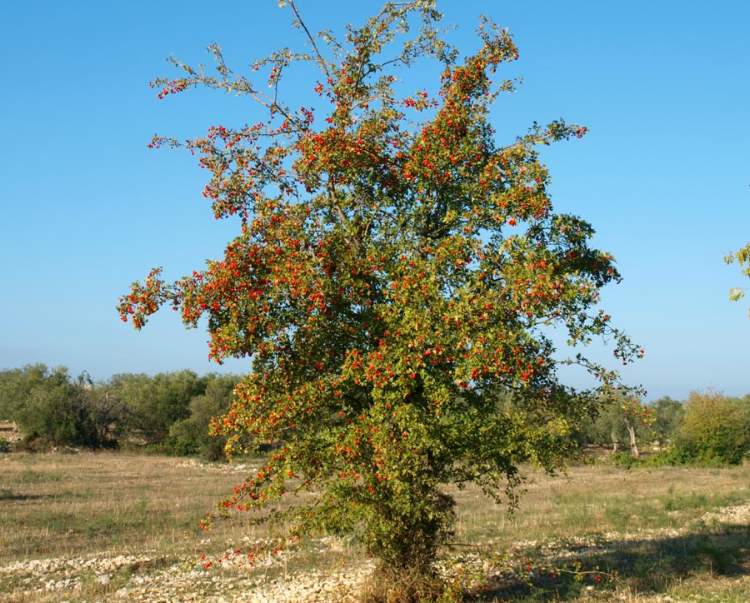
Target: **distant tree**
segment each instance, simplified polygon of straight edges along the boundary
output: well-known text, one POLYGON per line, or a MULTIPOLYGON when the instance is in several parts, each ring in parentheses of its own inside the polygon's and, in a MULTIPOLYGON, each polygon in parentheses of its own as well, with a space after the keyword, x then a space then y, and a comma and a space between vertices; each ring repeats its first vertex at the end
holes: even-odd
POLYGON ((583 417, 576 427, 575 434, 580 445, 587 445, 612 447, 613 452, 617 452, 621 444, 626 438, 624 427, 621 417, 621 413, 616 405, 604 403, 597 407, 595 415, 583 417))
POLYGON ((27 439, 40 438, 54 445, 65 445, 98 447, 99 443, 94 423, 84 393, 75 385, 61 380, 58 384, 35 388, 19 415, 19 425, 27 439))
POLYGON ((678 456, 684 461, 716 462, 730 464, 739 464, 750 449, 750 407, 742 400, 730 398, 715 392, 693 392, 685 403, 684 418, 676 436, 674 444, 678 456))
POLYGON ((682 422, 684 415, 684 407, 682 403, 667 396, 654 401, 650 406, 654 409, 654 419, 651 426, 652 438, 657 441, 662 445, 672 442, 682 422))
POLYGON ((130 414, 127 405, 113 392, 109 383, 99 384, 92 388, 85 390, 96 431, 98 440, 105 446, 114 447, 119 445, 120 440, 126 433, 130 414))
POLYGON ((206 385, 205 393, 192 398, 189 405, 190 411, 189 417, 175 423, 171 426, 167 440, 167 445, 174 453, 186 455, 199 454, 210 460, 219 460, 225 458, 224 448, 226 443, 226 438, 210 429, 211 423, 215 418, 225 414, 231 406, 234 389, 240 378, 232 375, 221 375, 213 374, 204 378, 206 385))
POLYGON ((185 370, 171 373, 161 373, 152 377, 144 374, 121 374, 113 376, 109 384, 108 391, 123 405, 127 408, 126 430, 129 435, 142 437, 149 443, 162 442, 167 436, 172 425, 190 416, 190 401, 205 391, 205 383, 192 371, 185 370))
MULTIPOLYGON (((247 77, 233 73, 215 45, 216 75, 176 62, 180 77, 156 80, 162 97, 200 85, 251 97, 267 108, 267 120, 235 129, 219 125, 186 144, 212 176, 205 190, 217 217, 239 216, 242 228, 221 259, 171 284, 162 279, 158 268, 120 300, 119 314, 139 328, 164 303, 176 308, 190 327, 207 315, 211 358, 252 357, 253 370, 235 389, 235 403, 219 424, 230 442, 249 435, 256 443, 280 442, 282 447, 223 504, 227 509, 261 509, 296 486, 314 490, 317 497, 283 514, 297 535, 323 530, 354 534, 380 562, 378 583, 406 600, 419 599, 418 587, 433 576, 437 546, 449 541, 455 524, 454 503, 443 484, 474 482, 498 500, 518 483, 519 465, 530 461, 552 470, 569 449, 571 428, 598 403, 598 390, 575 391, 559 381, 558 367, 571 364, 585 368, 599 384, 611 384, 616 375, 581 354, 561 358, 549 333, 559 326, 574 348, 600 336, 612 336, 617 357, 626 362, 640 353, 597 308, 600 288, 619 277, 610 255, 589 246, 594 229, 582 219, 553 211, 537 146, 584 135, 585 128, 554 121, 500 147, 488 119, 491 102, 514 84, 491 81, 496 69, 518 56, 509 34, 485 20, 479 30, 479 48, 464 60, 440 38, 433 0, 390 3, 360 28, 350 28, 344 41, 323 33, 329 49, 321 48, 300 18, 294 1, 288 3, 309 43, 311 54, 282 49, 255 65, 268 73, 268 97, 247 77), (293 108, 279 99, 280 81, 299 62, 321 69, 309 82, 325 108, 293 108), (403 98, 394 72, 422 58, 438 60, 437 95, 420 90, 403 98), (496 403, 505 392, 512 392, 512 404, 496 403), (406 41, 410 26, 417 21, 420 31, 406 41)), ((151 145, 180 145, 176 140, 156 137, 151 145)))
POLYGON ((621 444, 627 442, 631 454, 635 459, 640 457, 639 441, 648 440, 650 436, 650 427, 653 421, 654 413, 651 408, 642 404, 636 395, 628 390, 619 388, 612 388, 602 395, 601 403, 594 418, 588 418, 583 420, 578 427, 579 437, 585 444, 610 445, 614 453, 618 452, 621 444))
POLYGON ((85 373, 73 381, 66 368, 48 369, 43 363, 5 372, 0 377, 0 408, 7 417, 17 422, 26 440, 39 439, 49 444, 97 447, 103 444, 98 432, 91 402, 90 381, 85 373))
POLYGON ((8 419, 16 421, 20 410, 30 397, 32 390, 36 387, 44 384, 49 375, 49 368, 45 365, 40 363, 33 365, 28 365, 22 368, 0 371, 0 419, 8 419))
POLYGON ((643 404, 638 398, 631 395, 624 395, 619 403, 622 413, 623 421, 628 437, 631 454, 635 458, 640 458, 640 452, 638 446, 638 432, 646 430, 653 422, 654 418, 654 414, 653 410, 643 404))

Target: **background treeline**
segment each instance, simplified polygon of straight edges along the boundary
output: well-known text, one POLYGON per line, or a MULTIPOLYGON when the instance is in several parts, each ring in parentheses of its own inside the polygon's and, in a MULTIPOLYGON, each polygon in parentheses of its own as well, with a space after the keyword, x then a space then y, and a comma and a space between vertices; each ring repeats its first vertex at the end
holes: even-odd
POLYGON ((640 405, 635 413, 634 406, 616 398, 604 402, 598 414, 579 425, 574 434, 582 448, 608 448, 620 462, 629 464, 635 461, 658 464, 664 463, 739 464, 750 451, 750 394, 740 398, 727 396, 714 392, 692 392, 684 402, 666 396, 646 405, 640 405))
MULTIPOLYGON (((50 369, 41 363, 18 369, 0 371, 0 420, 16 421, 24 437, 20 447, 41 449, 51 446, 70 446, 96 448, 138 447, 157 452, 180 455, 199 455, 212 460, 223 459, 224 439, 208 436, 211 417, 221 416, 228 410, 239 376, 222 374, 199 375, 187 370, 153 375, 139 374, 119 374, 104 382, 94 383, 86 373, 74 378, 66 368, 50 369)), ((750 451, 750 396, 735 398, 712 392, 696 392, 683 401, 665 397, 646 405, 618 396, 602 402, 599 414, 579 424, 572 434, 582 450, 608 450, 618 462, 739 464, 750 451)))
POLYGON ((185 455, 201 455, 211 460, 223 458, 224 439, 208 436, 211 417, 222 415, 230 406, 233 388, 240 378, 234 375, 209 374, 201 377, 188 370, 154 375, 138 374, 119 374, 102 383, 94 383, 86 373, 74 378, 66 368, 50 369, 41 363, 18 369, 0 371, 0 420, 15 421, 24 437, 19 446, 30 449, 60 446, 99 448, 140 447, 163 453, 185 455))

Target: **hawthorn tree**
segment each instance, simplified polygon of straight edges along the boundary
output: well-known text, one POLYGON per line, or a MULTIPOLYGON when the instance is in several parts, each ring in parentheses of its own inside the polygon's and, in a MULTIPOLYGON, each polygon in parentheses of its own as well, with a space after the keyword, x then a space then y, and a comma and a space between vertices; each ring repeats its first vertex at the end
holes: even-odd
POLYGON ((236 387, 232 409, 214 423, 214 430, 229 439, 279 444, 264 466, 235 489, 223 508, 258 512, 262 518, 282 516, 296 535, 329 531, 356 535, 394 585, 405 584, 408 577, 430 576, 437 548, 451 540, 455 503, 441 485, 474 483, 499 501, 519 483, 519 463, 532 462, 552 471, 573 445, 568 432, 598 402, 599 386, 578 392, 562 383, 557 370, 563 365, 580 365, 603 387, 610 387, 617 375, 586 357, 580 348, 596 336, 610 337, 617 357, 626 363, 640 353, 597 306, 600 287, 620 279, 610 255, 590 247, 591 226, 578 217, 554 212, 547 190, 548 171, 539 161, 537 146, 583 135, 587 129, 560 121, 538 126, 506 145, 497 145, 487 111, 500 92, 512 90, 512 81, 493 82, 498 67, 519 57, 509 34, 483 19, 478 30, 479 49, 465 58, 441 38, 434 0, 392 3, 340 40, 329 33, 312 36, 293 1, 287 2, 310 52, 281 49, 252 66, 268 77, 261 85, 229 69, 218 46, 208 48, 217 62, 215 73, 174 61, 179 77, 154 80, 161 98, 199 85, 253 98, 268 112, 265 120, 238 128, 211 126, 206 135, 184 142, 156 136, 150 146, 185 146, 211 174, 204 191, 217 218, 239 217, 239 234, 228 244, 223 258, 208 262, 206 268, 169 284, 156 268, 120 300, 119 313, 139 329, 162 304, 172 304, 189 327, 208 317, 210 358, 246 357, 253 369, 236 387), (318 68, 309 85, 321 98, 316 107, 290 105, 281 100, 283 77, 299 62, 318 68), (396 74, 420 59, 436 60, 440 74, 435 91, 398 95, 396 74), (280 515, 272 503, 298 488, 318 493, 280 515), (572 351, 557 349, 552 337, 562 329, 572 351))

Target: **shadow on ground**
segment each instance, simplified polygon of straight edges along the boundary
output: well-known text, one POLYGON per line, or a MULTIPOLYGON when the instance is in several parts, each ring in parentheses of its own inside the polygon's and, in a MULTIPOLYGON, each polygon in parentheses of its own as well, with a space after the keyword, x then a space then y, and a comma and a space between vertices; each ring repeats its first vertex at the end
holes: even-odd
POLYGON ((567 549, 574 557, 539 559, 541 569, 513 571, 491 577, 480 591, 472 593, 468 600, 478 602, 501 601, 533 601, 568 600, 576 598, 588 587, 594 586, 599 591, 625 586, 642 594, 658 594, 664 592, 681 580, 696 575, 736 576, 750 574, 750 525, 724 525, 719 528, 673 537, 620 541, 608 541, 598 545, 567 549))
POLYGON ((38 500, 48 498, 54 498, 54 495, 45 495, 19 494, 7 489, 0 489, 0 501, 21 501, 38 500))

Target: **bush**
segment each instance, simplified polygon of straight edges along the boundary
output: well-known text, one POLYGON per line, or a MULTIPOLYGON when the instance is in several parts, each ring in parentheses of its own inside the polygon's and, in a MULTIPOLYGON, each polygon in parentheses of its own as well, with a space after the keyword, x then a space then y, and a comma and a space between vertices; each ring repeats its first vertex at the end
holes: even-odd
POLYGON ((67 381, 67 371, 61 368, 51 373, 46 365, 42 364, 28 365, 23 368, 7 370, 0 372, 0 419, 16 421, 19 413, 36 387, 42 387, 54 380, 56 375, 62 374, 67 381))
POLYGON ((747 403, 715 393, 692 393, 686 402, 684 418, 675 438, 674 445, 675 458, 683 462, 697 462, 713 464, 739 464, 750 449, 750 414, 747 403))
POLYGON ((82 391, 67 380, 60 380, 59 383, 34 388, 27 402, 18 413, 18 422, 26 438, 40 438, 54 445, 64 445, 98 447, 100 443, 90 407, 86 398, 82 391))
POLYGON ((204 394, 193 398, 189 403, 190 416, 173 424, 165 441, 165 448, 170 453, 178 455, 193 455, 198 454, 211 461, 221 460, 225 459, 224 446, 226 441, 225 437, 209 435, 209 428, 212 418, 220 416, 228 410, 231 403, 233 389, 239 379, 234 376, 208 375, 206 379, 206 389, 204 394))
POLYGON ((14 421, 23 435, 23 440, 18 446, 28 450, 44 450, 52 446, 112 447, 117 445, 117 438, 124 420, 125 410, 106 388, 96 387, 86 372, 73 380, 65 367, 50 369, 42 363, 0 372, 0 418, 14 421))
POLYGON ((196 422, 191 419, 185 419, 172 425, 170 429, 169 434, 164 443, 164 448, 167 453, 182 456, 189 456, 198 454, 200 450, 201 434, 200 426, 196 422))
POLYGON ((0 437, 0 453, 6 453, 11 451, 11 445, 9 441, 2 437, 0 437))
POLYGON ((142 440, 148 444, 156 444, 164 442, 174 424, 190 416, 190 400, 205 391, 205 381, 192 372, 188 370, 170 373, 161 373, 152 377, 144 374, 129 374, 115 375, 110 382, 109 391, 128 410, 124 430, 128 436, 142 440))
POLYGON ((674 400, 669 397, 664 397, 659 399, 652 404, 655 413, 654 422, 651 428, 651 437, 661 445, 672 442, 682 422, 684 414, 684 408, 681 402, 674 400))
POLYGON ((616 452, 611 454, 606 457, 607 461, 615 466, 629 469, 643 462, 628 452, 616 452))

